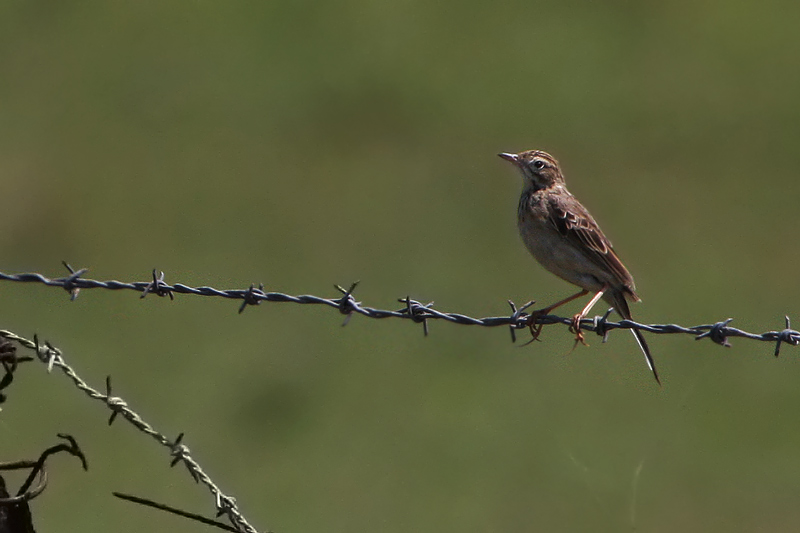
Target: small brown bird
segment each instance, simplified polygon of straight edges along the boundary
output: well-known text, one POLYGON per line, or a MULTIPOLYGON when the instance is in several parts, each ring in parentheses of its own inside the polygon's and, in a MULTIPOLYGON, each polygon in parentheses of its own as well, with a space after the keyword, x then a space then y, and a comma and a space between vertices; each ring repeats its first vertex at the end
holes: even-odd
MULTIPOLYGON (((563 175, 557 160, 544 151, 530 150, 518 154, 500 153, 500 157, 514 164, 523 175, 523 188, 518 207, 518 227, 523 241, 530 252, 539 263, 552 273, 565 280, 582 288, 580 292, 543 309, 533 312, 530 318, 531 329, 535 339, 541 331, 541 325, 534 331, 533 324, 536 317, 547 314, 555 308, 592 292, 594 296, 582 311, 573 317, 571 329, 576 335, 576 342, 584 342, 579 326, 580 321, 602 297, 625 319, 632 319, 627 300, 640 301, 635 291, 634 280, 613 249, 612 245, 588 211, 567 189, 563 175)), ((631 330, 656 380, 661 384, 647 343, 639 330, 631 330)))

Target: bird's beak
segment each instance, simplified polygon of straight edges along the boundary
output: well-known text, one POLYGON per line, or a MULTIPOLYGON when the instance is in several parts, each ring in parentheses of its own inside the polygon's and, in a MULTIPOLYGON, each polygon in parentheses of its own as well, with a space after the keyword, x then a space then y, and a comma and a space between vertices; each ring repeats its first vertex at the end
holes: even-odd
POLYGON ((498 156, 516 165, 519 165, 519 157, 517 154, 507 153, 499 153, 498 156))

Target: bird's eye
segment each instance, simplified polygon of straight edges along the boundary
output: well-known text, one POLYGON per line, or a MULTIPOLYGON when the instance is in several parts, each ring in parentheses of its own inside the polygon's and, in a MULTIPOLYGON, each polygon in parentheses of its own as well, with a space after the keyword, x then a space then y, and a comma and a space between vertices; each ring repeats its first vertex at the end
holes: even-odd
POLYGON ((544 168, 545 164, 545 162, 544 161, 540 159, 536 159, 533 163, 533 167, 537 169, 541 169, 544 168))

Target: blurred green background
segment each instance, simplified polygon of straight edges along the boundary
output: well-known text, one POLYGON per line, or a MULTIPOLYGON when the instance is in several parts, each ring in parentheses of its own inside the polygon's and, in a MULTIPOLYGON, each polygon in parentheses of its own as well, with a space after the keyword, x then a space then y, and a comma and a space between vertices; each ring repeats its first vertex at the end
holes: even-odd
MULTIPOLYGON (((507 314, 506 300, 552 302, 574 290, 536 265, 518 240, 515 217, 521 179, 495 153, 544 148, 561 160, 571 190, 590 208, 633 273, 644 302, 632 310, 643 322, 694 325, 735 317, 733 325, 756 332, 783 328, 783 315, 797 316, 800 137, 800 3, 779 1, 539 2, 299 2, 4 2, 0 8, 0 243, 2 271, 63 275, 62 258, 98 279, 145 280, 153 267, 166 271, 167 281, 235 289, 263 281, 267 290, 335 297, 332 285, 361 280, 356 296, 367 305, 391 309, 406 295, 476 317, 507 314)), ((730 349, 680 336, 648 336, 665 384, 659 391, 629 335, 617 333, 574 350, 566 328, 546 328, 541 342, 520 349, 506 331, 433 323, 428 339, 414 323, 355 317, 344 330, 335 310, 268 303, 237 316, 235 302, 178 295, 176 301, 89 290, 73 303, 61 289, 2 283, 3 327, 29 337, 36 333, 63 349, 69 362, 98 389, 110 373, 117 393, 165 434, 183 433, 193 453, 261 531, 298 532, 693 531, 785 531, 800 528, 799 364, 791 347, 776 361, 769 345, 734 338, 730 349)), ((0 415, 0 460, 28 457, 54 442, 56 431, 73 433, 90 459, 88 474, 67 457, 53 460, 49 490, 32 506, 39 531, 199 531, 202 526, 115 500, 109 492, 117 489, 208 514, 210 497, 179 468, 169 470, 166 452, 122 422, 106 428, 107 411, 80 395, 66 380, 32 364, 21 370, 0 415)))

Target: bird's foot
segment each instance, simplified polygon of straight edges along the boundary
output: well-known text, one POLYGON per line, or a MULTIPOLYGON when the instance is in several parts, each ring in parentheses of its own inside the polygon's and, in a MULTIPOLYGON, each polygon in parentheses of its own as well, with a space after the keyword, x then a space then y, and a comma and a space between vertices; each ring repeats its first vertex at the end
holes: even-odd
POLYGON ((546 316, 553 309, 548 308, 532 311, 527 318, 527 325, 531 333, 532 337, 529 341, 521 346, 526 346, 537 340, 538 340, 543 328, 543 324, 538 323, 538 319, 543 316, 546 316))
POLYGON ((584 336, 580 328, 580 322, 584 317, 583 313, 578 313, 572 317, 571 322, 568 330, 576 335, 575 340, 575 345, 573 346, 573 350, 579 343, 585 346, 589 346, 585 341, 584 336))

